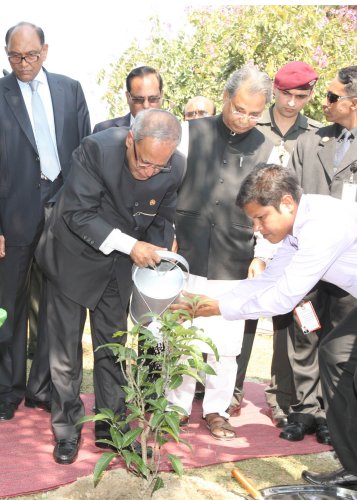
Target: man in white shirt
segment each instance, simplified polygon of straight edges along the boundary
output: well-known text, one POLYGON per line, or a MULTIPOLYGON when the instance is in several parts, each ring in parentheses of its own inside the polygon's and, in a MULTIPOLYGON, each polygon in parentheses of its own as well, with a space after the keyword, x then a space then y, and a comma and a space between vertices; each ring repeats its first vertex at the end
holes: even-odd
MULTIPOLYGON (((344 201, 322 195, 303 195, 297 179, 291 170, 280 166, 263 164, 256 167, 244 180, 238 195, 237 203, 253 221, 254 230, 259 232, 271 243, 282 241, 282 245, 264 272, 255 278, 241 281, 235 289, 216 300, 208 299, 198 308, 196 314, 200 316, 222 315, 227 320, 250 319, 285 313, 296 307, 319 280, 335 284, 357 298, 357 203, 350 201, 344 201)), ((356 388, 357 378, 357 306, 323 339, 319 347, 320 374, 324 399, 327 404, 327 420, 333 446, 342 465, 341 469, 329 474, 315 474, 304 470, 303 477, 311 483, 350 486, 357 485, 357 426, 356 422, 357 406, 356 388)), ((302 318, 302 326, 306 333, 318 327, 313 311, 305 304, 309 314, 302 318)))

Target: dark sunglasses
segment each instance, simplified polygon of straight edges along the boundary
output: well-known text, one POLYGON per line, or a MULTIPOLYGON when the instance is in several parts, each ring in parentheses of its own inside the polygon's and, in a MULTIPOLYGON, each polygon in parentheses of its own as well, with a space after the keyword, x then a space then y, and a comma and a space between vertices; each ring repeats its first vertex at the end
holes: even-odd
POLYGON ((340 96, 330 91, 329 90, 326 94, 326 97, 330 104, 338 102, 336 101, 347 99, 351 99, 357 97, 357 96, 340 96))

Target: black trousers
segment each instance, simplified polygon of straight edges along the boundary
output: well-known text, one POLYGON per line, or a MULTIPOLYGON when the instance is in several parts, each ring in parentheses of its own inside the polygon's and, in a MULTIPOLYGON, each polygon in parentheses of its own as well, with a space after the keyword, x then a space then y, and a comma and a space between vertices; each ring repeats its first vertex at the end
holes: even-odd
POLYGON ((28 304, 29 274, 35 245, 17 247, 6 247, 6 256, 0 260, 0 306, 7 311, 7 319, 1 329, 0 336, 0 402, 12 403, 18 405, 24 397, 26 384, 26 359, 28 304))
MULTIPOLYGON (((31 243, 26 246, 7 246, 5 235, 5 246, 6 254, 4 258, 0 259, 0 303, 2 308, 6 309, 8 318, 1 330, 0 339, 0 402, 10 402, 18 405, 24 397, 26 384, 26 352, 28 317, 28 304, 30 271, 34 254, 44 223, 44 214, 38 222, 38 229, 31 243)), ((42 206, 56 193, 63 183, 61 174, 54 182, 42 180, 39 186, 42 206)))
POLYGON ((304 335, 297 323, 295 318, 289 329, 288 349, 289 357, 292 366, 295 389, 295 399, 290 406, 291 419, 294 420, 294 415, 299 414, 298 421, 303 421, 304 415, 311 415, 321 418, 326 418, 325 404, 320 379, 320 369, 318 349, 321 342, 334 330, 357 305, 357 300, 334 285, 322 281, 306 296, 312 302, 321 324, 321 329, 304 335))
MULTIPOLYGON (((75 426, 76 422, 84 415, 84 407, 80 397, 80 388, 82 380, 82 337, 87 310, 64 295, 48 281, 47 286, 47 326, 49 342, 49 354, 52 383, 52 424, 54 433, 57 439, 68 439, 80 434, 81 426, 75 426)), ((109 408, 119 415, 125 413, 125 394, 122 387, 126 382, 124 375, 111 350, 106 348, 95 351, 97 347, 107 343, 125 343, 126 336, 113 339, 113 334, 120 330, 127 331, 127 302, 123 304, 120 297, 117 280, 113 279, 109 284, 95 309, 90 312, 91 331, 94 354, 94 389, 97 408, 109 408)))
POLYGON ((357 371, 357 304, 323 339, 319 347, 319 360, 320 372, 323 395, 327 408, 326 414, 328 427, 331 435, 332 443, 338 458, 345 469, 357 476, 357 398, 356 393, 357 371))

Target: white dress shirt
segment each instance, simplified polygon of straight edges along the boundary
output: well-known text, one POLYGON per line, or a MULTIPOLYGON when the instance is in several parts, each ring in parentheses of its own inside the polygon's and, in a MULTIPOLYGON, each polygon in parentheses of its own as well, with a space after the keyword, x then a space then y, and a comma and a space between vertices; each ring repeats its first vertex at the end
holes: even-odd
POLYGON ((219 306, 222 316, 228 320, 245 319, 256 319, 263 316, 273 316, 290 312, 306 295, 320 279, 336 285, 357 298, 357 203, 342 201, 331 196, 317 195, 303 195, 299 204, 292 234, 285 237, 282 245, 265 271, 259 276, 253 279, 242 280, 235 289, 220 297, 219 306))

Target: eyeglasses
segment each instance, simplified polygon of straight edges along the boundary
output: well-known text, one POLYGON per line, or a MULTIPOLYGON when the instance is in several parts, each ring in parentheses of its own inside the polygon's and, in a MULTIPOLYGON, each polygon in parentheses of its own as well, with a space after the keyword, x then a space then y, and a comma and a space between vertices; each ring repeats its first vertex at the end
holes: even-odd
POLYGON ((144 104, 145 100, 149 100, 147 101, 151 104, 159 103, 162 98, 162 96, 150 96, 146 97, 140 96, 132 96, 129 91, 128 94, 130 97, 131 101, 135 104, 144 104))
POLYGON ((262 115, 261 114, 257 115, 248 115, 234 109, 233 106, 232 102, 230 100, 231 108, 231 112, 234 116, 234 117, 247 120, 248 121, 252 121, 256 122, 260 119, 262 115))
POLYGON ((21 64, 24 59, 27 63, 28 63, 32 64, 38 61, 40 57, 40 54, 27 54, 26 56, 22 56, 18 54, 8 55, 8 59, 11 63, 16 64, 21 64))
POLYGON ((136 163, 137 168, 144 169, 148 168, 152 168, 154 170, 158 173, 167 173, 171 171, 172 167, 170 163, 166 165, 162 166, 163 165, 158 165, 147 162, 139 162, 139 159, 137 153, 136 146, 135 142, 133 142, 134 150, 134 155, 136 163))
POLYGON ((196 111, 191 111, 185 112, 185 117, 188 118, 192 118, 196 116, 201 117, 205 117, 209 115, 209 114, 207 111, 203 110, 194 110, 196 111))
POLYGON ((340 96, 330 91, 327 91, 326 96, 326 97, 330 104, 335 103, 340 100, 356 98, 357 96, 357 95, 347 96, 340 96))

